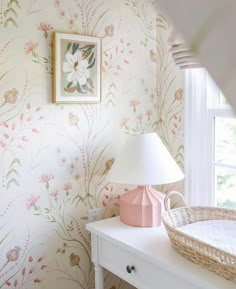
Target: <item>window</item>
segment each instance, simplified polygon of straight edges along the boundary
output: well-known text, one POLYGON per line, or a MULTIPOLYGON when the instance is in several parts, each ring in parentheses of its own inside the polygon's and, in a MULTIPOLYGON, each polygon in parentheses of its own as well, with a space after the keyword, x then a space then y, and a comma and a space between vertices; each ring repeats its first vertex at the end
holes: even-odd
POLYGON ((211 205, 236 209, 236 119, 232 110, 226 99, 209 75, 204 69, 195 69, 186 71, 185 120, 185 196, 186 200, 189 205, 211 205))

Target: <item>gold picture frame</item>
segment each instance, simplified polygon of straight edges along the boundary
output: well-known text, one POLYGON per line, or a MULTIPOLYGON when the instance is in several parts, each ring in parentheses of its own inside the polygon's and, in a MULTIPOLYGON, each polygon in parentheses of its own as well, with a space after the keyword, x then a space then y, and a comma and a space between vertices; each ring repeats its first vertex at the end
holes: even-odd
POLYGON ((83 36, 75 34, 55 32, 53 34, 53 77, 52 102, 55 103, 96 103, 100 101, 101 97, 101 39, 97 37, 83 36))

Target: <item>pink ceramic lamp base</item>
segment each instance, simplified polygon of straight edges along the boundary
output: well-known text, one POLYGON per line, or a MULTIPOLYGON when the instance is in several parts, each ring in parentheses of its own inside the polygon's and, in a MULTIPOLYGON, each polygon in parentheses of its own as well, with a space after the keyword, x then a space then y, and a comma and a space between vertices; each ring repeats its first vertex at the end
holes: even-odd
POLYGON ((120 199, 120 217, 121 221, 129 225, 141 227, 152 227, 161 225, 161 216, 163 204, 164 199, 165 195, 149 186, 138 186, 137 188, 122 195, 120 199))

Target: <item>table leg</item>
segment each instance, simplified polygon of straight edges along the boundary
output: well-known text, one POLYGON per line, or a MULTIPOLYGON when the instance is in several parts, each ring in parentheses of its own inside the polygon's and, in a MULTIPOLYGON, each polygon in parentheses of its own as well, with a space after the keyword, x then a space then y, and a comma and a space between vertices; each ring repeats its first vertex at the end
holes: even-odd
POLYGON ((104 289, 104 271, 103 267, 97 264, 94 264, 95 276, 95 289, 104 289))
POLYGON ((104 289, 104 271, 103 267, 99 265, 99 252, 98 254, 99 248, 99 238, 95 234, 91 234, 91 241, 92 257, 92 261, 94 265, 95 277, 95 289, 104 289))

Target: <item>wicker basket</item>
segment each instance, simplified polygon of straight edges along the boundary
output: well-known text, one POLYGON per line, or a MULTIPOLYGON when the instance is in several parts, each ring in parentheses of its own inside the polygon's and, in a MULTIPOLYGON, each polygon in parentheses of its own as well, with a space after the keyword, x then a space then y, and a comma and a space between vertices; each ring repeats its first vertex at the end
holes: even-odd
POLYGON ((178 228, 195 222, 211 220, 236 220, 236 211, 222 208, 204 207, 184 207, 180 208, 176 208, 172 210, 168 210, 162 215, 162 219, 173 247, 179 254, 191 261, 198 264, 207 269, 223 277, 236 283, 236 256, 212 246, 198 239, 178 230, 178 228))

